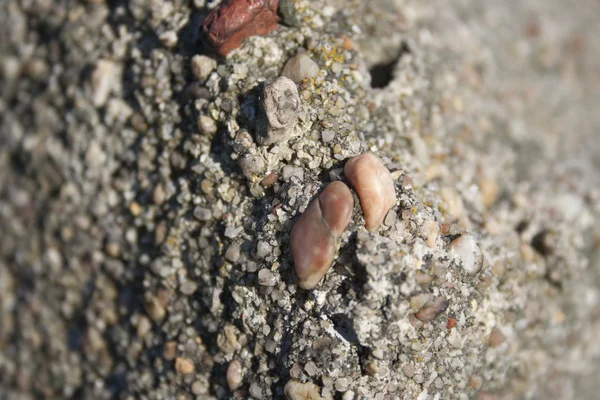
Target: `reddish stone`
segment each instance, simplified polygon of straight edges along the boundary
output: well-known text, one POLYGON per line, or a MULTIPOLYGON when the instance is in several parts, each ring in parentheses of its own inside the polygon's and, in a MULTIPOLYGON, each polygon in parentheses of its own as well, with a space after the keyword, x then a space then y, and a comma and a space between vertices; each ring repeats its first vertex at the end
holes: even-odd
POLYGON ((277 9, 279 0, 228 0, 218 8, 212 11, 205 19, 202 26, 204 34, 209 44, 218 55, 225 56, 231 51, 241 46, 243 40, 251 36, 258 35, 263 35, 276 28, 279 20, 277 13, 277 9))
POLYGON ((452 329, 456 326, 457 322, 455 318, 452 317, 448 319, 447 324, 447 329, 452 329))

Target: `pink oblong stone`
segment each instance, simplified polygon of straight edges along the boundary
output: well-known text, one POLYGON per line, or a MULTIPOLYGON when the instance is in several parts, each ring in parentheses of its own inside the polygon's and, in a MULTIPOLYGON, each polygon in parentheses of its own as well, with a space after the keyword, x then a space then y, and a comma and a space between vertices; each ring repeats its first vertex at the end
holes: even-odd
POLYGON ((393 179, 390 172, 378 157, 370 153, 360 155, 349 160, 344 167, 344 172, 346 177, 357 192, 365 216, 366 226, 367 230, 372 231, 378 228, 382 223, 387 214, 396 202, 396 194, 393 179))
POLYGON ((350 223, 353 205, 352 194, 346 185, 340 182, 335 182, 328 185, 318 198, 312 201, 291 230, 290 247, 300 287, 308 290, 314 288, 330 268, 334 260, 336 241, 350 223))
POLYGON ((354 204, 352 194, 347 185, 340 181, 336 181, 329 184, 323 192, 319 195, 318 200, 325 222, 329 228, 334 237, 339 238, 350 222, 354 204))

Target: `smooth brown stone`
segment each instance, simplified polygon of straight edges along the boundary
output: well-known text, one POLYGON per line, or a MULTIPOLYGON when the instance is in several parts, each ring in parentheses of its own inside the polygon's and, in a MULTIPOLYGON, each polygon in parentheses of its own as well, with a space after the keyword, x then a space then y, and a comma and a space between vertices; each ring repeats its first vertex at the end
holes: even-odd
POLYGON ((372 154, 368 153, 353 158, 348 161, 344 168, 345 175, 358 194, 365 217, 366 226, 367 230, 372 231, 380 227, 385 217, 390 210, 396 203, 396 196, 394 184, 391 173, 383 164, 379 158, 372 154))
POLYGON ((334 182, 326 187, 324 191, 314 200, 310 203, 302 216, 298 220, 291 231, 290 244, 291 254, 294 261, 296 273, 299 279, 299 286, 304 289, 311 289, 315 287, 331 266, 334 260, 336 240, 343 232, 350 222, 353 205, 352 194, 346 185, 340 182, 334 182))
POLYGON ((321 210, 326 223, 334 237, 339 237, 346 228, 350 221, 353 209, 354 203, 351 192, 345 184, 338 181, 336 181, 329 184, 323 192, 319 195, 318 199, 321 210))
POLYGON ((277 9, 279 0, 230 0, 224 2, 221 6, 211 12, 203 22, 203 30, 209 44, 215 52, 221 56, 226 56, 228 53, 242 45, 243 40, 251 36, 258 35, 263 35, 276 28, 279 20, 277 13, 277 9))

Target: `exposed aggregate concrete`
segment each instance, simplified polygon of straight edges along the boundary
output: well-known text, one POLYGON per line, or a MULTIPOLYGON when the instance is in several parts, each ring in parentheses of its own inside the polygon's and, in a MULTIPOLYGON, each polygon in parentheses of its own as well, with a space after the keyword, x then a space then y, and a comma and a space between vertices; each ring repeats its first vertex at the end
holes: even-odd
MULTIPOLYGON (((600 355, 600 259, 599 90, 600 81, 599 6, 594 0, 579 0, 577 8, 562 1, 399 1, 309 0, 285 1, 285 24, 265 36, 253 36, 223 59, 205 57, 199 39, 202 20, 220 1, 6 0, 0 8, 0 398, 171 399, 277 398, 300 399, 447 399, 594 398, 600 355), (338 239, 334 266, 312 291, 300 289, 289 250, 290 230, 311 201, 332 181, 349 182, 343 173, 346 160, 369 151, 380 157, 394 180, 396 201, 380 228, 368 233, 357 196, 351 223, 338 239), (264 100, 265 87, 278 79, 289 59, 303 53, 317 65, 297 86, 293 120, 276 142, 256 139, 269 130, 264 100)), ((306 71, 288 71, 296 78, 306 71)))

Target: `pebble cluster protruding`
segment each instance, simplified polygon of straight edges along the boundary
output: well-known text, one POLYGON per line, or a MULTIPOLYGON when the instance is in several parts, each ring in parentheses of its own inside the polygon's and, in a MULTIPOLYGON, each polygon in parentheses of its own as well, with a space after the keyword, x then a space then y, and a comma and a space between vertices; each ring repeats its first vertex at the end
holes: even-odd
MULTIPOLYGON (((332 182, 308 207, 292 230, 290 242, 291 250, 300 287, 307 289, 311 289, 315 287, 331 266, 334 260, 335 242, 341 235, 350 221, 353 205, 352 195, 348 187, 343 182, 332 182)), ((383 164, 379 158, 372 154, 364 154, 353 158, 346 165, 345 174, 358 193, 365 216, 366 226, 370 232, 380 227, 386 215, 394 205, 396 200, 394 184, 390 172, 383 164)))

